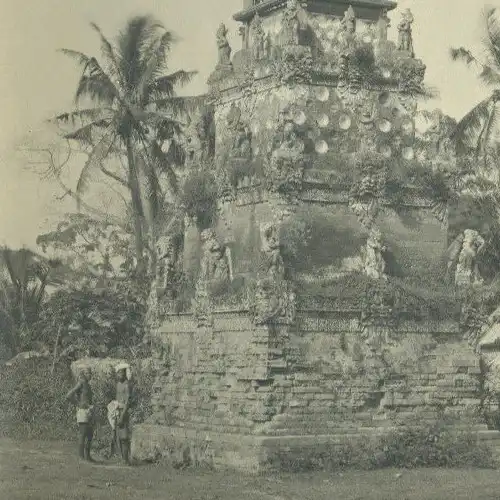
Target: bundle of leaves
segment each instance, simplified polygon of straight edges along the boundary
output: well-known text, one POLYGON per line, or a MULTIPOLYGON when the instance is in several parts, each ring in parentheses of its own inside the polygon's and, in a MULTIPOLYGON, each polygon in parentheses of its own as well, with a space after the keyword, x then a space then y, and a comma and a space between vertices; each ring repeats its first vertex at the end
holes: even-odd
POLYGON ((180 195, 180 203, 184 208, 186 213, 196 224, 199 230, 203 230, 212 226, 216 219, 218 210, 217 207, 218 187, 215 177, 211 172, 201 169, 195 169, 189 173, 184 182, 180 195))

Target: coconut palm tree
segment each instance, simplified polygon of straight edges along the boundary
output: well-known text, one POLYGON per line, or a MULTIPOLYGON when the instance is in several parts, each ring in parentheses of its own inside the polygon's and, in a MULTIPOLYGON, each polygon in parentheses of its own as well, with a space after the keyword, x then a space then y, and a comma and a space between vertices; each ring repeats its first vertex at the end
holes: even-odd
POLYGON ((177 191, 177 180, 173 166, 182 162, 182 151, 179 140, 182 133, 182 120, 186 111, 186 100, 175 95, 175 87, 189 82, 194 73, 181 70, 167 75, 168 55, 175 38, 161 23, 149 16, 139 16, 129 20, 125 28, 112 44, 95 23, 91 25, 101 39, 102 65, 96 58, 74 50, 62 49, 62 53, 76 60, 82 68, 82 75, 78 83, 75 98, 76 110, 56 116, 56 122, 62 125, 70 124, 73 129, 64 136, 87 146, 88 158, 80 173, 76 189, 78 194, 83 194, 97 173, 102 173, 120 184, 129 192, 134 223, 135 245, 138 269, 144 270, 144 252, 146 239, 154 223, 154 218, 160 213, 163 196, 159 176, 165 174, 172 192, 177 191), (107 160, 125 158, 121 167, 111 166, 107 160))
POLYGON ((483 43, 485 50, 485 57, 481 59, 477 57, 469 50, 463 47, 449 49, 451 57, 454 61, 461 61, 479 70, 479 79, 492 90, 491 94, 477 105, 459 121, 452 136, 459 154, 472 154, 476 164, 481 160, 483 168, 491 169, 492 163, 496 158, 495 141, 496 126, 498 122, 498 103, 500 99, 500 22, 496 8, 489 8, 484 11, 484 32, 483 43))

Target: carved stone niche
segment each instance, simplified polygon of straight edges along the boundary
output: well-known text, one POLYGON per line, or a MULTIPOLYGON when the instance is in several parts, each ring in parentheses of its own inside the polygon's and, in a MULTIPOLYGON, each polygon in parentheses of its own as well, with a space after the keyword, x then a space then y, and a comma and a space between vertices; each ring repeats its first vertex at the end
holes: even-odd
POLYGON ((208 229, 203 231, 201 235, 202 245, 202 252, 200 272, 196 285, 193 308, 200 325, 204 324, 211 325, 211 306, 210 287, 215 283, 229 283, 233 277, 233 271, 230 248, 220 243, 213 229, 208 229))
POLYGON ((252 148, 252 134, 249 126, 241 117, 241 111, 239 107, 233 105, 231 108, 227 118, 227 128, 231 133, 231 141, 229 145, 229 161, 230 165, 229 172, 230 182, 234 190, 245 178, 249 178, 253 175, 252 166, 253 155, 252 148))
POLYGON ((283 323, 288 324, 293 322, 295 315, 295 293, 291 284, 286 278, 285 264, 282 256, 277 224, 266 224, 261 229, 261 263, 259 267, 254 302, 254 320, 256 324, 261 325, 271 323, 283 323))
POLYGON ((284 110, 280 114, 277 125, 271 153, 268 164, 268 170, 269 188, 271 192, 294 195, 301 189, 305 163, 304 151, 305 149, 305 144, 297 127, 293 121, 288 115, 288 111, 284 110))

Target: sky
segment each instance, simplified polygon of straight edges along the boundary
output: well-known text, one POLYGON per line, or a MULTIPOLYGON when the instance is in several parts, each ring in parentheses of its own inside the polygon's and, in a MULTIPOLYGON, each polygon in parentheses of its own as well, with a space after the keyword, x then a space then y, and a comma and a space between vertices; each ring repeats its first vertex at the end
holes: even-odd
MULTIPOLYGON (((54 198, 55 185, 43 180, 20 158, 19 149, 43 129, 45 120, 71 108, 74 90, 79 74, 74 63, 56 51, 63 46, 99 56, 99 44, 95 33, 88 25, 95 21, 109 37, 113 37, 123 26, 127 19, 136 14, 153 14, 178 36, 178 42, 171 53, 171 69, 193 69, 200 72, 188 89, 190 95, 206 91, 205 81, 214 67, 217 56, 215 33, 220 22, 225 22, 230 31, 230 41, 234 51, 240 47, 237 25, 231 16, 242 8, 243 0, 90 0, 0 0, 0 16, 2 23, 0 40, 0 243, 14 247, 33 246, 38 234, 51 229, 61 214, 74 208, 69 201, 62 202, 54 198)), ((424 106, 428 108, 441 107, 446 114, 459 118, 488 94, 488 90, 479 84, 473 71, 449 59, 449 46, 466 46, 481 55, 481 12, 485 5, 479 0, 401 0, 396 11, 390 14, 392 22, 390 37, 396 38, 396 27, 402 9, 411 8, 414 15, 414 42, 416 54, 427 66, 426 82, 440 91, 440 98, 424 106)), ((491 6, 500 8, 500 0, 487 2, 491 6)))

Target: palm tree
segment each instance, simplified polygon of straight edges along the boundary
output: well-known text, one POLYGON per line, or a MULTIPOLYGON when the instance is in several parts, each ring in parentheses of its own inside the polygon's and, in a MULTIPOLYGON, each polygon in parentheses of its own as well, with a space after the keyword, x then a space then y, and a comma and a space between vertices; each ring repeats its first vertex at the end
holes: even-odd
POLYGON ((28 249, 12 250, 8 248, 0 248, 0 267, 1 271, 0 282, 0 315, 2 319, 2 337, 12 351, 17 353, 22 347, 27 347, 32 339, 32 328, 39 316, 42 304, 46 296, 47 286, 56 286, 61 284, 64 278, 60 274, 60 261, 42 257, 28 249))
POLYGON ((163 194, 159 178, 160 174, 166 174, 171 192, 175 193, 177 189, 177 180, 173 166, 182 162, 182 149, 179 141, 183 126, 182 119, 186 111, 186 99, 175 96, 175 87, 189 82, 195 73, 181 70, 166 75, 168 54, 174 41, 172 33, 166 30, 161 23, 149 16, 141 16, 131 19, 113 44, 108 40, 96 24, 91 25, 100 38, 103 65, 95 58, 74 50, 62 49, 63 53, 76 60, 83 69, 75 95, 76 110, 59 115, 55 120, 61 124, 71 124, 74 128, 64 136, 88 146, 88 158, 80 173, 76 189, 79 196, 86 191, 89 183, 97 173, 103 173, 124 187, 130 194, 138 269, 144 270, 144 253, 146 237, 154 230, 154 220, 162 210, 163 194), (105 165, 106 161, 114 157, 127 160, 118 169, 105 165), (91 102, 91 107, 79 107, 84 102, 91 102))
POLYGON ((495 144, 495 134, 499 111, 497 105, 500 100, 500 22, 495 8, 489 8, 484 11, 484 32, 483 43, 486 53, 484 59, 479 59, 469 50, 463 47, 449 49, 453 60, 459 60, 479 70, 479 78, 484 84, 492 89, 492 93, 477 105, 459 121, 452 137, 459 154, 472 154, 476 164, 482 161, 484 167, 489 171, 496 157, 495 144))

